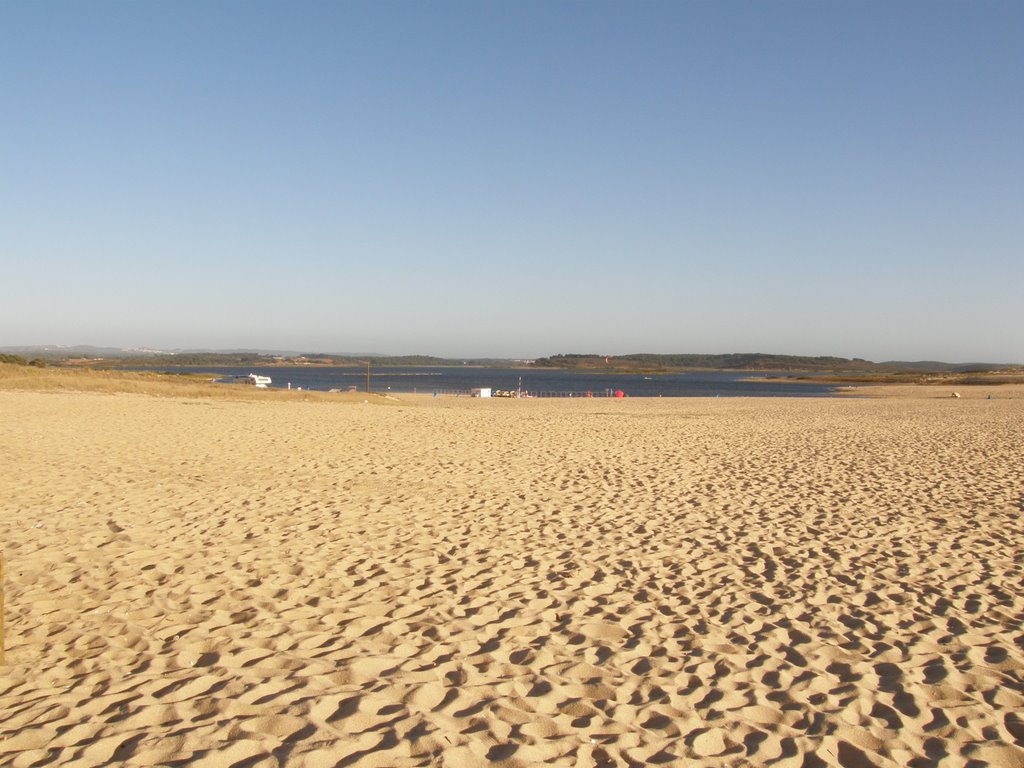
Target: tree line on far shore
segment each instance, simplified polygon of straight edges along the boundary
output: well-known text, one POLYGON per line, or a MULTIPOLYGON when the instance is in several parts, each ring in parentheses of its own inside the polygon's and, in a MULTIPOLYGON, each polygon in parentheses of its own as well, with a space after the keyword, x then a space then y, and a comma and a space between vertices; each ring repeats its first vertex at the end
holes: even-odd
POLYGON ((799 356, 753 353, 707 354, 657 354, 639 353, 635 354, 608 356, 593 354, 561 354, 537 359, 533 362, 534 367, 559 369, 664 372, 688 370, 724 370, 790 372, 889 373, 904 371, 925 372, 967 372, 1004 370, 1014 366, 983 363, 954 364, 932 361, 911 362, 893 361, 877 363, 857 358, 850 359, 830 356, 799 356))
POLYGON ((361 356, 312 353, 296 355, 287 355, 250 351, 232 352, 183 352, 140 355, 130 354, 91 357, 43 352, 36 358, 18 354, 0 353, 0 363, 39 366, 50 364, 103 368, 127 366, 165 368, 214 366, 231 367, 302 366, 307 365, 354 367, 434 366, 438 367, 466 365, 592 371, 596 370, 629 373, 665 373, 690 370, 756 371, 785 373, 888 374, 905 372, 966 373, 1005 371, 1018 368, 1012 365, 981 363, 954 364, 934 361, 907 362, 891 361, 878 363, 858 358, 851 359, 832 356, 801 356, 755 353, 705 354, 670 354, 640 353, 621 355, 579 354, 558 354, 529 361, 493 358, 455 359, 424 355, 391 356, 370 354, 361 356))

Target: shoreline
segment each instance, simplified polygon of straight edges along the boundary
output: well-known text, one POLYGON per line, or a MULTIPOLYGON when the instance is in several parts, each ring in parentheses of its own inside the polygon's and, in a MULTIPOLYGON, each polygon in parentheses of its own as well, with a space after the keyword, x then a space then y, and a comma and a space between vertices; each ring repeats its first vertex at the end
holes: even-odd
MULTIPOLYGON (((304 390, 275 387, 260 390, 240 384, 214 384, 203 374, 142 372, 125 370, 99 371, 50 367, 44 368, 0 364, 0 392, 13 390, 62 392, 81 391, 142 393, 157 396, 276 402, 360 402, 365 399, 374 402, 392 403, 419 397, 431 398, 431 393, 390 392, 385 390, 332 392, 321 390, 304 390)), ((966 384, 943 384, 835 384, 831 393, 820 398, 805 398, 782 395, 729 395, 725 400, 768 399, 849 399, 853 397, 931 399, 952 398, 953 391, 968 399, 1024 399, 1024 384, 1014 383, 966 384)), ((627 396, 627 400, 685 400, 722 399, 708 396, 627 396)), ((608 398, 560 398, 528 397, 523 400, 603 400, 608 398)), ((816 381, 794 380, 790 383, 820 384, 816 381)), ((766 382, 762 377, 746 379, 753 383, 766 382)), ((517 398, 492 398, 503 402, 517 398)))

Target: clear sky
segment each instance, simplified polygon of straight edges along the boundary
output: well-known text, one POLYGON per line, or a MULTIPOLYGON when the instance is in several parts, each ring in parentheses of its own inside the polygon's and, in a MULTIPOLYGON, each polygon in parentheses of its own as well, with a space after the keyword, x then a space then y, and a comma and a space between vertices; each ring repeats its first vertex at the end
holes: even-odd
POLYGON ((448 1, 415 2, 7 0, 0 5, 0 343, 205 348, 254 347, 330 352, 531 357, 564 352, 763 352, 890 359, 1024 362, 1024 2, 760 2, 448 1))

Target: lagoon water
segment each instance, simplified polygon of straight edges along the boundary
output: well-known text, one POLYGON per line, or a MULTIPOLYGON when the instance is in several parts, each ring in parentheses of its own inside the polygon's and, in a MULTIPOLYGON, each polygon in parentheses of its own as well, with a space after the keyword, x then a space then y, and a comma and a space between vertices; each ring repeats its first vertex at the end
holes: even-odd
MULTIPOLYGON (((589 392, 594 396, 605 396, 619 389, 628 397, 757 397, 770 396, 793 397, 827 397, 834 394, 834 386, 767 378, 765 374, 744 372, 693 372, 651 375, 535 369, 454 366, 450 367, 383 367, 371 370, 370 388, 378 392, 441 394, 467 394, 475 387, 488 387, 494 390, 514 391, 518 389, 535 396, 582 396, 589 392)), ((217 379, 254 373, 271 377, 275 388, 301 388, 305 390, 366 389, 366 372, 363 368, 306 366, 290 367, 175 367, 172 372, 203 373, 217 379)))

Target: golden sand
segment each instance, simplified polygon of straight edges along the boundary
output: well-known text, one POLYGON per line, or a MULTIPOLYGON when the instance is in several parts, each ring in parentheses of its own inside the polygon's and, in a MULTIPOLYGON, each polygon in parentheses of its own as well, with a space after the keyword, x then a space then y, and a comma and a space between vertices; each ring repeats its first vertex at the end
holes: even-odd
POLYGON ((919 390, 899 399, 738 399, 519 401, 412 398, 396 407, 316 402, 243 402, 120 394, 0 392, 0 542, 6 566, 6 666, 0 669, 0 765, 409 766, 1022 766, 1024 755, 1024 401, 1007 389, 992 400, 919 390))

